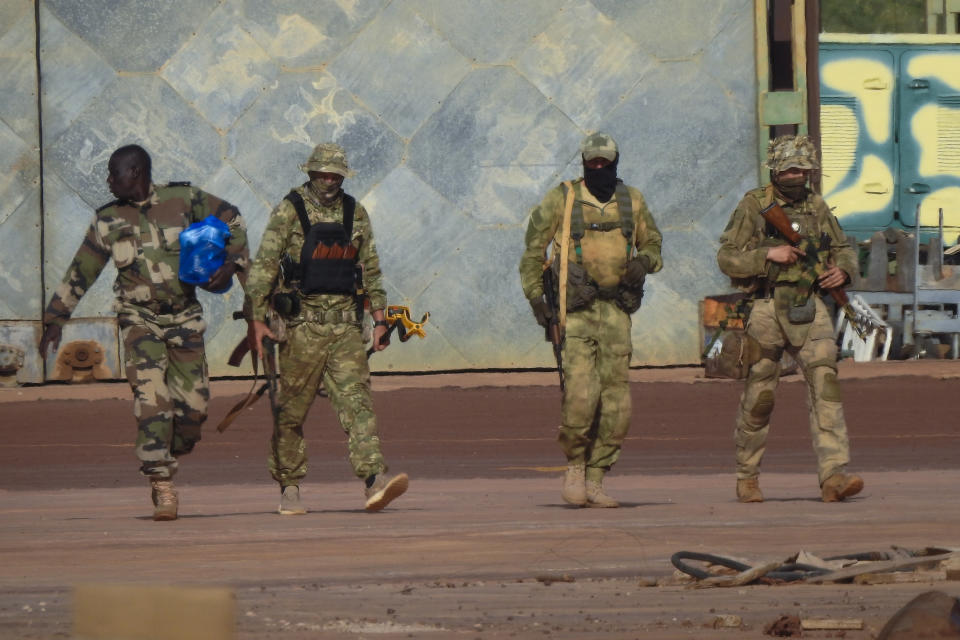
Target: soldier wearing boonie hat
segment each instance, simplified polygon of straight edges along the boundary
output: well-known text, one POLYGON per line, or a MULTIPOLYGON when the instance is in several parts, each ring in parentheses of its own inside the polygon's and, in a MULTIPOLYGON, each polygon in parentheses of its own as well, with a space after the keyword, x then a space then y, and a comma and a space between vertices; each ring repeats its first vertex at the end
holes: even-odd
POLYGON ((300 166, 301 171, 308 172, 334 173, 347 178, 352 177, 356 174, 348 166, 345 150, 339 145, 332 143, 321 143, 316 146, 307 162, 300 166))
POLYGON ((839 501, 858 493, 864 487, 862 478, 845 472, 850 457, 836 364, 837 353, 831 314, 813 288, 814 283, 823 290, 844 286, 859 271, 858 256, 822 197, 807 188, 810 173, 820 168, 816 145, 807 135, 787 135, 770 141, 765 166, 770 169, 771 185, 749 191, 741 200, 721 237, 718 264, 736 285, 752 295, 747 335, 762 346, 756 360, 750 367, 735 421, 737 497, 740 502, 763 502, 758 478, 780 373, 780 360, 784 351, 789 352, 802 368, 809 389, 811 433, 818 460, 818 478, 823 502, 839 501), (830 238, 829 246, 818 257, 829 268, 816 279, 803 259, 807 254, 770 232, 759 212, 773 203, 779 204, 796 230, 820 247, 822 234, 830 238))
POLYGON ((306 514, 298 489, 307 471, 306 445, 302 427, 321 383, 348 438, 349 459, 356 476, 364 480, 365 509, 376 512, 406 491, 408 484, 406 473, 387 477, 370 390, 370 374, 363 337, 363 297, 355 294, 362 284, 374 323, 372 337, 375 351, 387 347, 379 342, 388 329, 384 314, 386 295, 369 215, 362 204, 341 189, 344 178, 353 177, 344 148, 331 142, 318 144, 301 168, 309 176, 309 181, 293 189, 272 212, 248 281, 246 308, 251 311, 251 330, 258 355, 265 337, 276 339, 265 321, 272 300, 281 299, 274 311, 285 310, 286 340, 280 345, 279 364, 281 380, 268 469, 282 491, 278 511, 282 515, 306 514), (281 296, 273 296, 277 286, 282 288, 281 296))
POLYGON ((627 374, 632 351, 630 315, 639 308, 646 274, 661 270, 661 236, 641 192, 617 179, 619 148, 611 135, 597 132, 586 136, 580 146, 584 177, 556 186, 530 213, 526 236, 526 248, 519 266, 522 286, 537 322, 546 328, 558 322, 564 336, 561 349, 564 386, 558 440, 568 462, 561 493, 564 501, 575 506, 617 507, 619 503, 604 492, 603 478, 619 458, 621 446, 629 428, 631 402, 627 374), (545 301, 543 273, 555 276, 550 284, 556 295, 545 301))

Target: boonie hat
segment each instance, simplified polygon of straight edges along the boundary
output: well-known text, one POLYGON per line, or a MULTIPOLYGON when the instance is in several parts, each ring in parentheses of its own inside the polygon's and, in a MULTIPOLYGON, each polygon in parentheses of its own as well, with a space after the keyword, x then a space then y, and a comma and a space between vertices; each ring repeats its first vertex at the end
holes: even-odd
POLYGON ((333 143, 321 143, 316 146, 307 162, 299 167, 304 172, 311 171, 333 173, 346 177, 351 177, 356 174, 349 167, 347 162, 345 150, 340 145, 333 143))

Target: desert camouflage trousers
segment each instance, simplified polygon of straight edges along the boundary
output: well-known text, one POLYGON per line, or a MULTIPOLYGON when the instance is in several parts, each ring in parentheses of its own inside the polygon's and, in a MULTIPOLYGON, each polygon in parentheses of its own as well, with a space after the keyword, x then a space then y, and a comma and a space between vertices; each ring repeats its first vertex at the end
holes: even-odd
POLYGON ((563 354, 563 367, 565 382, 558 439, 569 463, 585 462, 587 480, 600 480, 619 458, 622 444, 628 432, 631 406, 628 372, 632 352, 630 316, 621 310, 611 301, 597 299, 585 310, 568 313, 563 354))
POLYGON ((118 319, 123 342, 126 374, 134 396, 134 413, 138 428, 135 450, 143 475, 156 479, 172 478, 177 470, 177 457, 191 452, 201 437, 201 427, 206 418, 209 398, 208 369, 204 349, 203 335, 206 327, 201 306, 197 304, 178 314, 160 315, 126 306, 119 308, 118 319))
MULTIPOLYGON (((837 355, 831 316, 821 299, 816 297, 816 314, 805 339, 799 347, 789 344, 780 323, 788 321, 777 316, 772 299, 755 300, 746 331, 766 348, 772 348, 778 355, 785 349, 799 364, 807 385, 807 403, 813 447, 817 457, 820 485, 831 475, 844 470, 849 461, 849 445, 836 366, 837 355)), ((750 368, 737 413, 735 431, 737 478, 755 477, 759 472, 766 445, 780 372, 780 357, 761 359, 750 368)))
POLYGON ((307 472, 306 444, 303 435, 303 425, 321 382, 348 440, 349 461, 356 475, 362 479, 388 470, 380 450, 380 440, 370 392, 370 374, 360 326, 345 323, 325 324, 306 322, 288 329, 288 339, 281 345, 279 361, 280 376, 279 415, 273 434, 268 464, 271 475, 281 486, 298 485, 307 472))

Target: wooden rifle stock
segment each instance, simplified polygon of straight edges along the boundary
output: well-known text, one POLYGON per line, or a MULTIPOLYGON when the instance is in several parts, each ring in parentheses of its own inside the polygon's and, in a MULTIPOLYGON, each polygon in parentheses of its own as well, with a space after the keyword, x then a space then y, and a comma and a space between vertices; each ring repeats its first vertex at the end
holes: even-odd
MULTIPOLYGON (((819 262, 819 256, 815 254, 811 256, 810 251, 818 252, 812 242, 807 242, 805 247, 800 247, 804 239, 797 230, 792 227, 789 219, 785 212, 776 201, 775 201, 760 211, 761 217, 772 226, 792 245, 803 250, 807 255, 808 263, 815 267, 819 262)), ((865 332, 851 305, 845 291, 842 287, 824 289, 834 300, 843 311, 861 338, 865 338, 865 332)))

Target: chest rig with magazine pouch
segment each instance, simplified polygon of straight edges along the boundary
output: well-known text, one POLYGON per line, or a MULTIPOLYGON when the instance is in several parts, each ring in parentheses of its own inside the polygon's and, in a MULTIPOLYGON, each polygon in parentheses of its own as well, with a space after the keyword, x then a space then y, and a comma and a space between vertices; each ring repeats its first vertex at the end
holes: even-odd
MULTIPOLYGON (((583 309, 597 298, 613 300, 627 313, 632 313, 638 308, 642 290, 626 292, 622 285, 601 286, 588 273, 583 265, 583 248, 582 243, 587 231, 605 233, 612 233, 618 230, 623 239, 623 250, 624 260, 629 259, 632 251, 635 226, 633 215, 632 200, 628 188, 618 180, 614 194, 618 215, 616 220, 587 223, 584 216, 584 202, 578 199, 574 200, 571 212, 569 237, 573 244, 575 260, 568 265, 566 307, 568 311, 583 309)), ((604 244, 621 245, 610 238, 604 238, 604 244)), ((552 266, 557 270, 559 261, 554 261, 552 266)))
MULTIPOLYGON (((358 262, 358 249, 351 243, 356 200, 345 192, 342 197, 343 207, 343 222, 322 222, 311 224, 308 217, 302 195, 292 190, 285 198, 292 204, 297 214, 303 233, 304 239, 298 263, 289 255, 285 256, 281 264, 285 288, 298 290, 301 295, 332 294, 359 296, 362 289, 362 269, 358 262)), ((274 298, 274 305, 279 313, 286 317, 297 316, 301 310, 297 293, 278 293, 274 298)))

